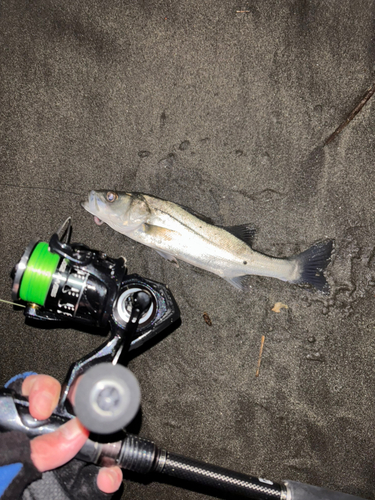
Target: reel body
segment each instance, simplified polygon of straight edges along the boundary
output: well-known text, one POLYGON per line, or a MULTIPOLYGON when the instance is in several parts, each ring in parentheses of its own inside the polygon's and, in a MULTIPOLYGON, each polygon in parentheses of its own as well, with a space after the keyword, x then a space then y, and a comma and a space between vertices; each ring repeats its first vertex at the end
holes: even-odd
POLYGON ((132 295, 143 290, 150 295, 150 305, 139 320, 137 330, 133 335, 129 346, 130 350, 138 347, 179 318, 179 309, 170 291, 165 285, 142 277, 136 274, 127 275, 126 260, 122 257, 114 260, 101 251, 93 250, 82 244, 73 244, 63 243, 56 232, 52 237, 49 243, 38 241, 31 242, 13 271, 12 299, 26 304, 24 315, 30 319, 43 321, 75 322, 98 328, 106 328, 109 324, 112 330, 125 329, 130 319, 132 295))

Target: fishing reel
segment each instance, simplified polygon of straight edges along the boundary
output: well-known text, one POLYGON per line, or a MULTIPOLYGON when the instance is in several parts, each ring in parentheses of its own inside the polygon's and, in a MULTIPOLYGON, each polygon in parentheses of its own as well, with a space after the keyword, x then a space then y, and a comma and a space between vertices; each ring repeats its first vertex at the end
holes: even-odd
POLYGON ((83 244, 70 243, 71 229, 71 219, 69 218, 51 238, 49 244, 42 241, 32 241, 12 271, 12 298, 25 306, 24 313, 26 318, 46 323, 59 322, 85 325, 89 327, 105 329, 109 326, 110 335, 107 341, 88 355, 72 364, 66 377, 57 411, 62 415, 75 413, 92 432, 110 434, 122 428, 130 422, 137 412, 140 402, 140 390, 134 375, 126 368, 128 352, 140 346, 176 321, 180 316, 179 309, 170 291, 165 285, 142 277, 136 274, 127 275, 126 259, 122 257, 114 259, 99 251, 91 249, 83 244), (83 375, 78 386, 74 411, 68 397, 70 391, 81 375, 83 375), (105 363, 104 368, 96 365, 105 363))
POLYGON ((24 315, 29 318, 42 321, 64 321, 75 322, 94 327, 105 328, 109 324, 111 329, 124 328, 129 323, 132 299, 135 293, 143 291, 151 298, 147 310, 143 312, 130 344, 130 350, 138 347, 165 328, 169 324, 179 318, 179 309, 172 295, 166 286, 151 280, 143 278, 136 274, 127 275, 126 259, 122 257, 114 260, 101 251, 93 250, 82 244, 69 244, 71 229, 70 217, 51 238, 49 244, 37 240, 30 243, 19 262, 12 271, 13 284, 12 289, 12 299, 26 305, 24 315), (60 234, 66 235, 67 242, 60 241, 60 234))

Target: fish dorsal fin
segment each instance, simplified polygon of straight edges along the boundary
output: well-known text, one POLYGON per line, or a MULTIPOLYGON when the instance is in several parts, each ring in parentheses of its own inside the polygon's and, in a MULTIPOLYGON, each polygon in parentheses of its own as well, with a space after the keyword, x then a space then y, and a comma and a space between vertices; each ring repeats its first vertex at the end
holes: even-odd
POLYGON ((257 231, 248 224, 244 224, 242 225, 223 227, 223 229, 224 229, 235 236, 243 241, 250 246, 251 246, 252 243, 255 235, 257 231))
POLYGON ((180 207, 192 215, 196 217, 204 222, 208 224, 215 225, 214 221, 210 217, 203 215, 191 208, 183 205, 179 205, 180 207))

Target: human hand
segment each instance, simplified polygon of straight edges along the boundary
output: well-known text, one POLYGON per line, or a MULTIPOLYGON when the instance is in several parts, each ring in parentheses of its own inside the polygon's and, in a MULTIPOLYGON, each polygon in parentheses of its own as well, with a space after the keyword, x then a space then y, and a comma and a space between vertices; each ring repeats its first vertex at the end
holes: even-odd
MULTIPOLYGON (((36 468, 41 472, 53 469, 62 466, 73 458, 83 446, 89 435, 89 431, 79 422, 76 417, 52 433, 39 436, 30 441, 31 451, 31 458, 36 468)), ((58 403, 61 389, 60 383, 55 379, 47 375, 31 375, 24 380, 22 386, 22 394, 29 397, 29 410, 31 415, 38 420, 43 420, 49 418, 58 403)), ((105 493, 113 493, 118 490, 122 482, 122 470, 118 467, 100 468, 97 478, 97 485, 99 489, 105 493)))

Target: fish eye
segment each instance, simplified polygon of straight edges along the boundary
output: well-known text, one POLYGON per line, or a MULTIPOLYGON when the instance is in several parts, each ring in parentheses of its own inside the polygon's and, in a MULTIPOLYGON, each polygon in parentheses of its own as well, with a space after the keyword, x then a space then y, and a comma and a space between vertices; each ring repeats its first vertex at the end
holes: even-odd
POLYGON ((117 193, 113 192, 114 191, 109 191, 106 195, 106 197, 107 201, 111 203, 117 200, 118 198, 118 197, 117 193))

